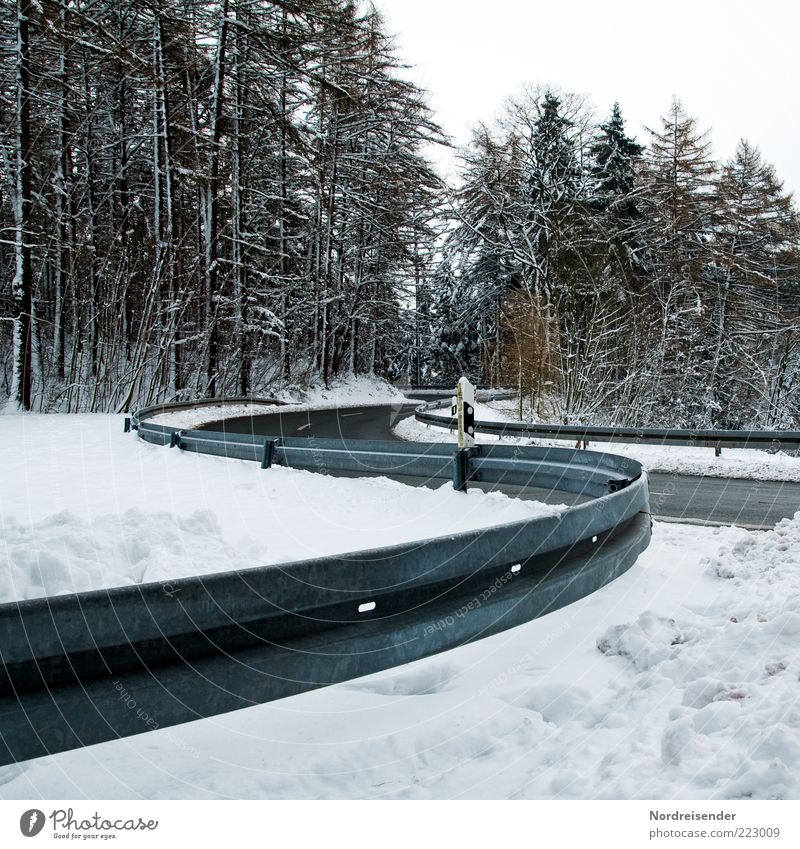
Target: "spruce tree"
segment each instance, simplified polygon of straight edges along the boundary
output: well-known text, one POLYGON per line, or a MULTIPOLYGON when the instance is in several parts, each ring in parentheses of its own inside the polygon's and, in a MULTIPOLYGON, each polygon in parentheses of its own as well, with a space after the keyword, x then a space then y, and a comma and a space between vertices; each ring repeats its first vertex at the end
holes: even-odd
POLYGON ((643 149, 641 145, 625 133, 625 125, 619 105, 615 101, 609 119, 599 127, 599 131, 590 147, 591 202, 594 207, 604 210, 612 209, 621 218, 628 217, 632 218, 639 217, 639 210, 632 196, 636 187, 636 164, 641 156, 643 149))
POLYGON ((619 104, 615 102, 609 120, 601 124, 589 150, 589 189, 587 202, 595 229, 595 252, 594 263, 606 286, 611 278, 616 281, 622 291, 628 292, 638 288, 638 280, 644 273, 647 266, 643 228, 642 202, 638 176, 643 148, 637 141, 627 135, 619 104))

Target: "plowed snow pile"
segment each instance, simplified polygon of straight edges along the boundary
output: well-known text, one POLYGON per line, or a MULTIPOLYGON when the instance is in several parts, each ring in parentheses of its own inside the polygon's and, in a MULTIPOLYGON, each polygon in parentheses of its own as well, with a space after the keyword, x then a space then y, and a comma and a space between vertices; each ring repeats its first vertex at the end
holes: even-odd
POLYGON ((660 693, 670 706, 660 738, 661 770, 695 787, 729 797, 797 798, 800 787, 800 592, 800 513, 792 520, 783 520, 771 532, 749 535, 704 561, 706 573, 721 585, 718 598, 703 605, 684 605, 673 619, 645 611, 632 623, 610 627, 597 640, 599 650, 631 670, 634 692, 660 693))
POLYGON ((194 454, 144 443, 132 433, 124 434, 122 416, 86 415, 0 416, 0 602, 252 567, 388 545, 559 512, 563 507, 517 500, 498 493, 456 493, 450 483, 435 481, 436 489, 418 488, 384 478, 348 479, 277 467, 262 471, 257 463, 194 454))

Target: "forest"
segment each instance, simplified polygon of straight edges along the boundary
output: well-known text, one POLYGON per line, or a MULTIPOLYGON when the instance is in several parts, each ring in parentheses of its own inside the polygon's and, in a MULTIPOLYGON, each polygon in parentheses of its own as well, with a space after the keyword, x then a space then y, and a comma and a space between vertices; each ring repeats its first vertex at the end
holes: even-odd
POLYGON ((715 161, 708 135, 676 98, 641 140, 627 126, 619 103, 600 113, 584 95, 531 85, 507 101, 495 123, 476 123, 452 185, 441 178, 431 158, 434 146, 451 144, 428 106, 426 92, 412 84, 377 8, 345 0, 18 0, 0 8, 0 394, 17 408, 40 411, 125 411, 154 401, 261 394, 354 374, 374 374, 394 381, 441 382, 466 374, 476 381, 519 388, 521 413, 567 422, 736 427, 800 427, 800 221, 793 199, 754 143, 743 139, 729 161, 715 161))

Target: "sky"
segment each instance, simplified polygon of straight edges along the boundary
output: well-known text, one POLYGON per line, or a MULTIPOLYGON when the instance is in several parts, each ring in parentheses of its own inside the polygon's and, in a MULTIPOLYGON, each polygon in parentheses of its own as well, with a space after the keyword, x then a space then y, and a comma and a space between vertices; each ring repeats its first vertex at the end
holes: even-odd
MULTIPOLYGON (((606 118, 614 101, 619 101, 629 132, 645 143, 650 139, 645 127, 657 128, 674 94, 704 130, 709 130, 714 154, 720 161, 730 158, 742 136, 757 146, 787 187, 800 201, 800 4, 795 0, 726 0, 674 0, 670 2, 561 0, 372 0, 385 15, 388 32, 396 34, 400 58, 415 66, 406 75, 430 92, 430 102, 439 122, 459 145, 468 141, 470 127, 480 121, 491 122, 508 96, 519 92, 524 83, 551 85, 589 97, 601 119, 606 118)), ((442 151, 437 157, 446 171, 452 170, 452 155, 442 151)))

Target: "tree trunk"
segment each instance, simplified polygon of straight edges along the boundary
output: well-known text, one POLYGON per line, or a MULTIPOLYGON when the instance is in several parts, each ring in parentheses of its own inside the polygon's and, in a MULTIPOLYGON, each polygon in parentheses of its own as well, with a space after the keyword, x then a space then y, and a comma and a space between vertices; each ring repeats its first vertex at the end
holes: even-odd
POLYGON ((15 363, 14 368, 14 396, 21 409, 30 410, 32 398, 32 321, 33 287, 31 233, 31 203, 32 199, 31 156, 32 151, 30 113, 31 92, 30 87, 30 17, 34 4, 31 0, 17 0, 17 110, 15 223, 16 227, 15 250, 16 264, 13 289, 16 305, 14 332, 15 363))
POLYGON ((223 0, 221 12, 216 57, 212 109, 210 164, 207 194, 206 249, 206 282, 208 310, 208 343, 207 392, 212 397, 216 396, 219 365, 217 314, 218 310, 218 284, 219 273, 218 266, 219 236, 220 146, 222 135, 222 117, 224 97, 225 56, 228 27, 228 0, 223 0))

